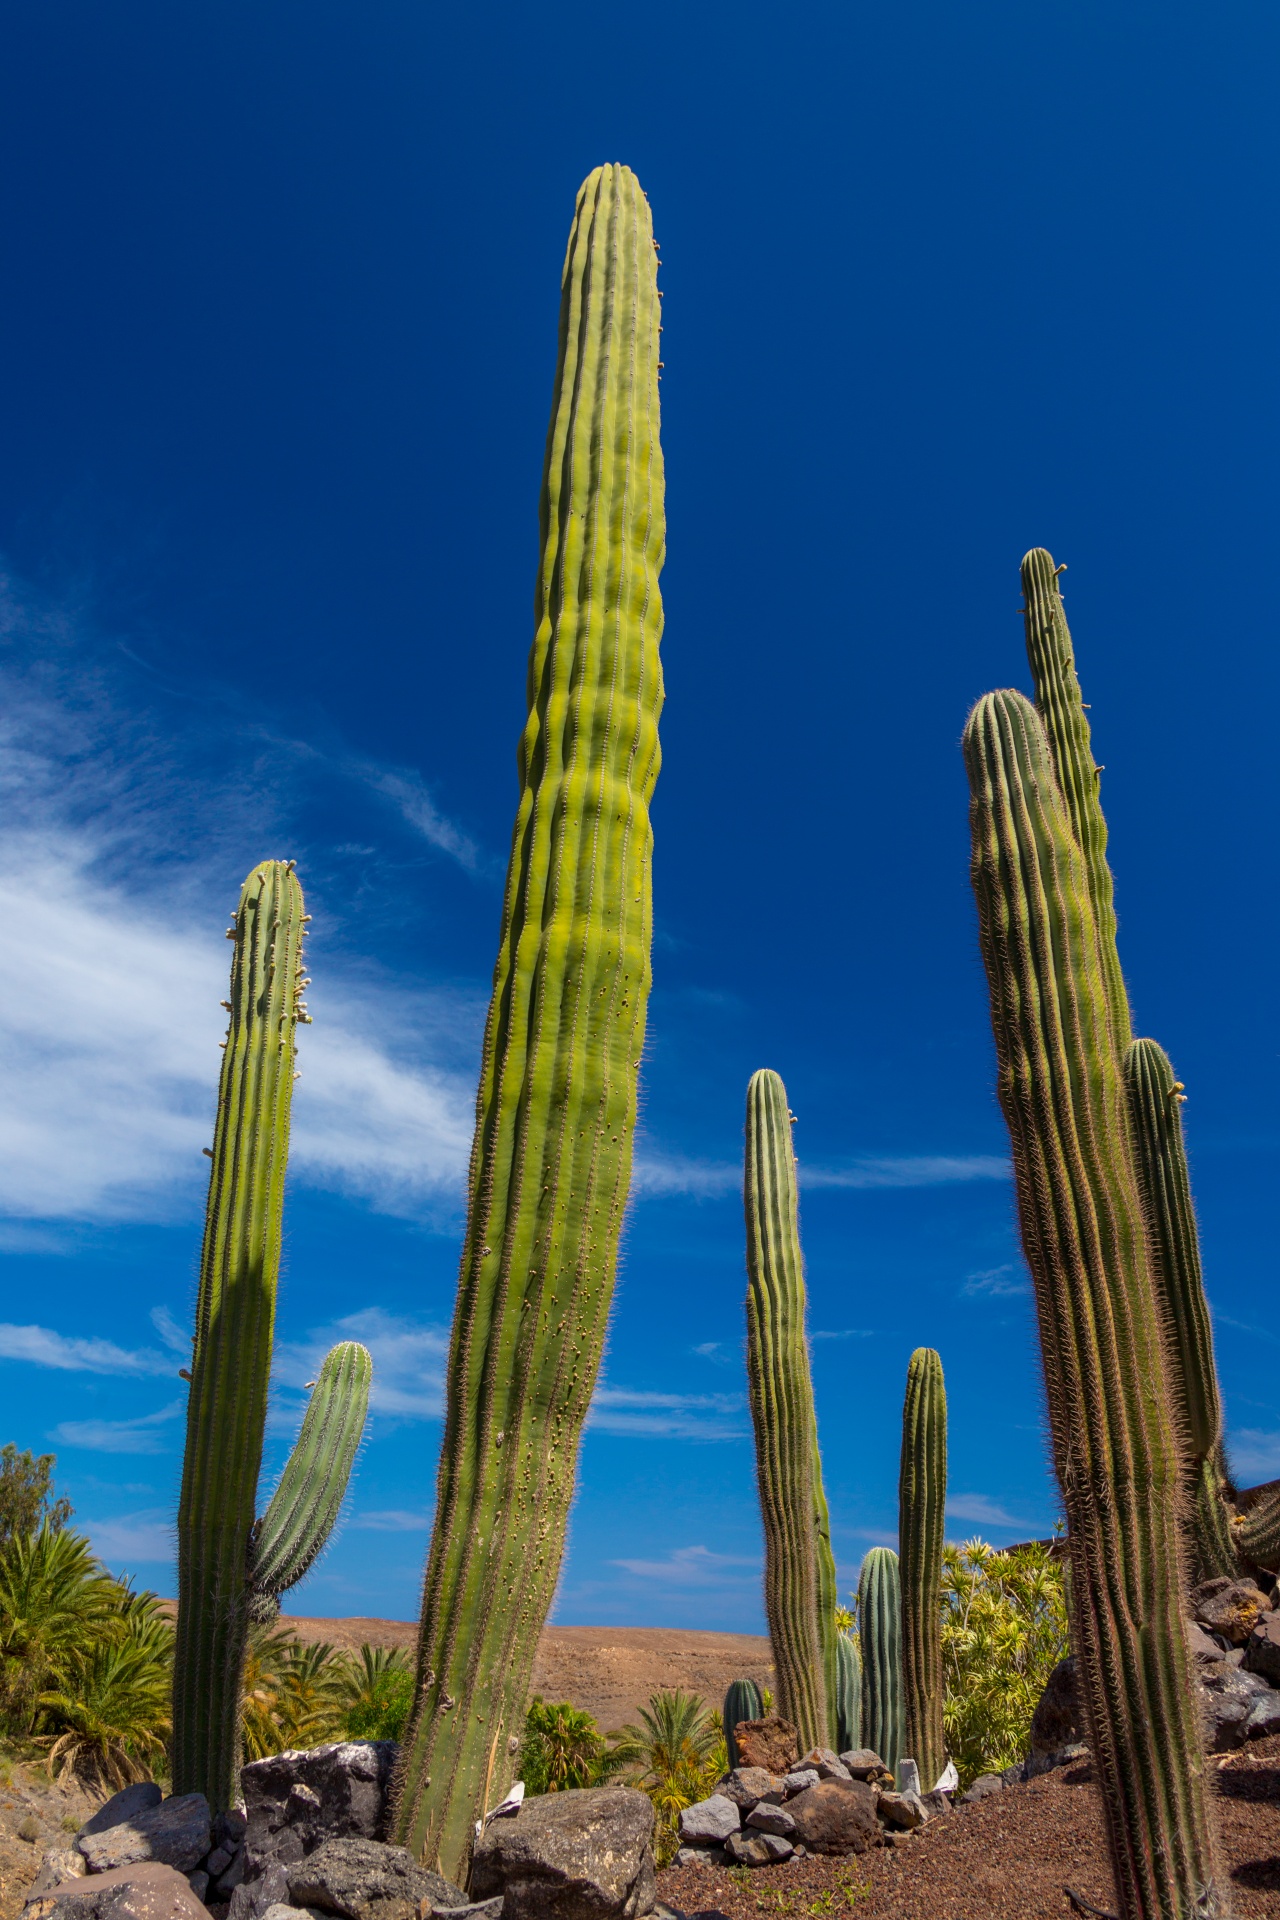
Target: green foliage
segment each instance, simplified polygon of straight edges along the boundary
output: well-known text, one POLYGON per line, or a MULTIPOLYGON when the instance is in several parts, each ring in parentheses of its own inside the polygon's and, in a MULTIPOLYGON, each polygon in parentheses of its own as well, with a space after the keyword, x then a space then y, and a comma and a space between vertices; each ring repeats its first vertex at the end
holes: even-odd
POLYGON ((679 1689, 658 1691, 640 1713, 640 1724, 629 1723, 613 1736, 603 1762, 602 1774, 638 1786, 648 1794, 658 1815, 654 1849, 660 1866, 667 1863, 676 1849, 679 1812, 708 1795, 726 1767, 727 1756, 720 1716, 707 1710, 701 1697, 679 1689))
POLYGON ((39 1704, 44 1725, 58 1730, 50 1748, 49 1765, 55 1775, 68 1770, 111 1792, 133 1781, 150 1779, 154 1768, 163 1765, 170 1727, 173 1629, 152 1594, 130 1597, 121 1609, 119 1629, 76 1649, 61 1667, 58 1684, 40 1695, 39 1704))
POLYGON ((599 1778, 606 1744, 594 1717, 566 1702, 548 1703, 536 1695, 528 1708, 520 1771, 529 1795, 592 1786, 599 1778))
POLYGON ((103 1569, 84 1536, 45 1523, 32 1534, 12 1536, 0 1549, 0 1712, 11 1733, 33 1733, 40 1717, 40 1693, 58 1687, 75 1662, 100 1639, 110 1637, 121 1616, 128 1592, 103 1569))
POLYGON ((402 1649, 375 1648, 365 1643, 357 1654, 342 1657, 338 1679, 338 1696, 344 1736, 349 1739, 400 1740, 413 1705, 414 1679, 410 1656, 402 1649))
POLYGON ((943 1554, 941 1635, 946 1691, 944 1715, 948 1749, 964 1788, 982 1772, 998 1772, 1027 1756, 1033 1712, 1054 1665, 1070 1651, 1062 1563, 1040 1542, 1001 1552, 976 1538, 961 1546, 947 1545, 943 1554))
POLYGON ((35 1458, 29 1450, 21 1452, 10 1442, 0 1449, 0 1548, 15 1538, 27 1538, 46 1524, 52 1532, 61 1532, 72 1516, 72 1504, 66 1497, 55 1499, 53 1493, 53 1473, 57 1457, 51 1454, 35 1458))

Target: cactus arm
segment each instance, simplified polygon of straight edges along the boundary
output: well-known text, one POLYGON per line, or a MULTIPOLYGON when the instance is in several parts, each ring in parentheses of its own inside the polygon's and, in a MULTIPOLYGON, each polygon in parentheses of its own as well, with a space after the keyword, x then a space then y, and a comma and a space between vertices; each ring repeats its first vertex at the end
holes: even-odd
POLYGON ((836 1725, 836 1748, 839 1753, 862 1747, 861 1720, 861 1664, 857 1642, 851 1635, 841 1633, 837 1639, 837 1665, 838 1675, 836 1725))
POLYGON ((1230 1523, 1233 1544, 1248 1562, 1274 1573, 1280 1571, 1280 1488, 1273 1488, 1263 1495, 1241 1515, 1235 1517, 1230 1523))
MULTIPOLYGON (((815 1413, 813 1412, 813 1489, 815 1522, 815 1560, 819 1630, 823 1667, 824 1691, 827 1708, 827 1738, 830 1743, 836 1739, 837 1706, 840 1688, 839 1643, 842 1637, 835 1622, 838 1599, 837 1575, 831 1539, 829 1510, 824 1488, 815 1413)), ((810 1406, 813 1411, 812 1393, 810 1389, 810 1406)))
POLYGON ((1108 831, 1100 800, 1099 776, 1075 666, 1072 642, 1052 556, 1042 548, 1027 552, 1021 566, 1027 653, 1035 687, 1036 703, 1047 735, 1057 780, 1085 866, 1090 901, 1097 930, 1105 990, 1117 1046, 1123 1049, 1131 1035, 1130 1010, 1117 950, 1113 879, 1107 859, 1108 831))
POLYGON ((659 305, 650 208, 629 168, 603 166, 581 188, 563 271, 559 351, 541 505, 542 550, 528 682, 530 708, 518 755, 520 791, 479 1085, 467 1222, 447 1374, 446 1414, 418 1649, 418 1705, 401 1752, 393 1837, 456 1878, 465 1871, 474 1823, 499 1780, 505 1791, 523 1730, 533 1659, 559 1574, 580 1436, 602 1352, 628 1187, 650 975, 652 839, 648 808, 659 767, 661 601, 657 584, 664 551, 663 476, 658 434, 659 305))
POLYGON ((1221 1912, 1219 1875, 1209 1828, 1196 1700, 1181 1615, 1179 1515, 1181 1466, 1139 1191, 1129 1147, 1122 1064, 1086 864, 1057 784, 1045 726, 1022 695, 1004 691, 980 699, 965 729, 964 748, 972 798, 973 879, 996 1044, 1000 1099, 1010 1131, 1022 1238, 1034 1281, 1055 1464, 1068 1515, 1075 1630, 1093 1753, 1104 1804, 1118 1896, 1126 1920, 1221 1912))
POLYGON ((895 1775, 903 1754, 904 1712, 902 1677, 902 1649, 901 1592, 898 1556, 890 1549, 878 1547, 867 1552, 859 1577, 858 1616, 862 1669, 862 1738, 895 1775))
POLYGON ((299 1437, 288 1459, 278 1487, 254 1535, 250 1553, 249 1578, 253 1593, 277 1597, 301 1580, 324 1547, 337 1520, 364 1427, 372 1377, 372 1361, 367 1349, 355 1341, 336 1345, 325 1358, 307 1407, 299 1437))
POLYGON ((1124 1065, 1135 1159, 1146 1214, 1153 1271, 1165 1318, 1170 1385, 1181 1432, 1188 1453, 1187 1474, 1197 1579, 1235 1575, 1239 1570, 1228 1505, 1231 1491, 1222 1444, 1222 1415, 1211 1322, 1203 1285, 1199 1246, 1181 1120, 1181 1086, 1164 1051, 1151 1039, 1136 1039, 1126 1049, 1124 1065))
POLYGON ((303 898, 291 863, 268 861, 257 867, 245 882, 235 920, 229 1033, 221 1071, 201 1265, 178 1523, 179 1604, 175 1644, 173 1766, 174 1792, 203 1791, 215 1809, 228 1809, 238 1796, 239 1702, 248 1615, 246 1564, 255 1511, 270 1370, 295 1053, 293 1032, 302 1011, 303 898))
POLYGON ((947 1409, 942 1364, 936 1351, 920 1348, 911 1355, 904 1401, 899 1493, 899 1540, 906 1751, 916 1758, 926 1791, 939 1779, 945 1763, 941 1629, 941 1587, 947 1475, 947 1409))
MULTIPOLYGON (((820 1616, 819 1535, 815 1482, 817 1467, 816 1426, 804 1323, 805 1292, 798 1220, 798 1195, 786 1088, 777 1074, 763 1069, 752 1076, 748 1091, 744 1182, 747 1256, 747 1365, 765 1549, 765 1607, 777 1677, 779 1713, 797 1727, 802 1750, 829 1741, 825 1655, 820 1616)), ((830 1618, 834 1632, 834 1576, 830 1618)))

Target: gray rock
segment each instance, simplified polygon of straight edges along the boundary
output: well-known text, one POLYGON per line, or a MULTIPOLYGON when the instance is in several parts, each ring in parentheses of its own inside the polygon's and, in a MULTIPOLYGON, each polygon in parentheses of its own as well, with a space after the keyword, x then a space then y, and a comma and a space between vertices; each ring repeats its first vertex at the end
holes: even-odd
POLYGON ((154 1780, 130 1784, 108 1798, 81 1827, 75 1837, 77 1844, 83 1836, 108 1830, 161 1803, 163 1796, 161 1787, 154 1780))
POLYGON ((1243 1650, 1243 1664, 1248 1670, 1259 1674, 1274 1686, 1280 1686, 1280 1612, 1268 1611, 1258 1617, 1243 1650))
POLYGON ((215 1814, 212 1827, 212 1838, 215 1846, 224 1846, 233 1853, 243 1845, 247 1824, 247 1817, 239 1808, 215 1814))
POLYGON ((234 1856, 232 1852, 223 1845, 215 1845, 208 1857, 206 1863, 206 1869, 211 1878, 215 1879, 229 1867, 234 1856))
POLYGON ((209 1885, 209 1875, 206 1870, 198 1869, 187 1875, 188 1884, 198 1900, 204 1904, 209 1885))
POLYGON ((305 1751, 291 1751, 245 1765, 240 1776, 246 1811, 245 1852, 247 1879, 258 1879, 272 1864, 292 1865, 327 1840, 354 1838, 378 1840, 384 1837, 389 1780, 397 1749, 393 1742, 339 1742, 305 1751))
POLYGON ((287 1868, 289 1899, 295 1907, 312 1906, 324 1913, 344 1916, 344 1920, 418 1920, 419 1905, 424 1901, 433 1908, 453 1908, 468 1904, 466 1894, 435 1872, 419 1866, 407 1849, 357 1837, 326 1840, 309 1854, 287 1868))
POLYGON ((1194 1620, 1188 1618, 1185 1622, 1188 1647, 1195 1659, 1217 1659, 1222 1657, 1223 1646, 1194 1620))
POLYGON ((921 1788, 919 1769, 916 1760, 910 1757, 903 1757, 899 1762, 896 1772, 896 1782, 899 1793, 913 1793, 919 1795, 921 1788))
POLYGON ((1268 1694, 1258 1696, 1245 1722, 1245 1734, 1248 1739, 1264 1737, 1280 1731, 1280 1693, 1270 1689, 1268 1694))
POLYGON ((1201 1626, 1224 1636, 1232 1646, 1240 1646, 1246 1642, 1259 1616, 1270 1609, 1270 1599, 1251 1581, 1220 1577, 1201 1583, 1190 1595, 1193 1617, 1201 1626))
POLYGON ((1033 1715, 1030 1732, 1030 1749, 1033 1754, 1057 1751, 1081 1739, 1083 1725, 1078 1684, 1076 1656, 1068 1655, 1057 1663, 1050 1675, 1033 1715))
POLYGON ((680 1847, 674 1857, 673 1864, 678 1867, 707 1867, 728 1865, 730 1859, 722 1847, 706 1848, 680 1847))
POLYGON ((866 1780, 881 1776, 888 1771, 879 1754, 869 1749, 858 1749, 848 1751, 838 1756, 842 1765, 846 1768, 851 1778, 866 1780))
POLYGON ((742 1867, 758 1867, 772 1864, 774 1858, 768 1846, 769 1836, 755 1832, 742 1831, 731 1836, 725 1847, 725 1853, 731 1864, 742 1867))
POLYGON ((46 1849, 36 1876, 24 1897, 25 1902, 29 1903, 50 1891, 64 1880, 82 1877, 87 1873, 87 1866, 83 1856, 73 1845, 55 1845, 46 1849))
POLYGON ((817 1771, 811 1768, 800 1768, 784 1776, 782 1784, 784 1797, 790 1797, 818 1783, 820 1777, 817 1771))
POLYGON ((182 1873, 163 1863, 150 1860, 62 1882, 53 1892, 34 1900, 25 1911, 25 1920, 208 1920, 208 1912, 196 1897, 182 1873))
POLYGON ((747 1816, 745 1826, 762 1832, 789 1837, 795 1833, 795 1818, 783 1807, 761 1803, 747 1816))
POLYGON ((300 1920, 303 1915, 310 1916, 310 1920, 328 1920, 319 1910, 312 1908, 298 1908, 286 1903, 274 1902, 264 1910, 261 1920, 300 1920))
POLYGON ((504 1895, 498 1895, 482 1901, 469 1902, 461 1908, 449 1908, 450 1916, 457 1916, 457 1920, 499 1920, 504 1904, 504 1895))
POLYGON ((924 1823, 925 1815, 918 1796, 892 1792, 880 1792, 877 1798, 876 1809, 878 1818, 896 1830, 912 1832, 924 1823))
POLYGON ((1255 1706, 1272 1691, 1259 1675, 1230 1666, 1224 1661, 1202 1663, 1198 1671, 1206 1747, 1211 1752, 1228 1751, 1242 1744, 1248 1736, 1247 1723, 1255 1706))
POLYGON ((952 1809, 950 1796, 946 1790, 935 1788, 926 1794, 918 1796, 926 1819, 939 1815, 949 1813, 952 1809))
POLYGON ((1085 1743, 1077 1741, 1058 1750, 1048 1753, 1031 1753, 1018 1771, 1018 1781, 1025 1783, 1044 1774, 1088 1757, 1090 1751, 1085 1743))
POLYGON ((988 1773, 979 1776, 972 1782, 967 1790, 958 1796, 958 1804, 972 1804, 1003 1790, 1006 1783, 1002 1775, 988 1773))
POLYGON ((831 1749, 815 1747, 802 1757, 796 1770, 811 1770, 816 1771, 820 1779, 836 1779, 847 1780, 853 1777, 851 1772, 831 1749))
POLYGON ((657 1895, 652 1846, 654 1811, 648 1797, 636 1789, 612 1786, 570 1790, 526 1798, 515 1817, 491 1822, 474 1848, 470 1884, 473 1897, 483 1899, 505 1892, 504 1920, 641 1920, 653 1910, 657 1895))
POLYGON ((273 1865, 262 1877, 238 1885, 232 1892, 227 1920, 260 1920, 270 1906, 288 1903, 289 1893, 287 1871, 279 1865, 273 1865))
POLYGON ((829 1780, 820 1782, 788 1802, 788 1809, 795 1821, 797 1839, 812 1853, 859 1853, 880 1843, 881 1831, 876 1815, 876 1791, 866 1782, 829 1780))
POLYGON ((103 1829, 79 1833, 76 1842, 93 1875, 154 1860, 185 1873, 196 1867, 210 1851, 211 1829, 209 1806, 203 1794, 194 1793, 174 1797, 139 1810, 124 1821, 103 1829))
POLYGON ((765 1797, 780 1803, 785 1791, 783 1777, 762 1768, 741 1767, 733 1770, 717 1784, 716 1792, 730 1799, 745 1813, 765 1797))
POLYGON ((739 1807, 727 1796, 717 1793, 705 1800, 692 1804, 680 1813, 678 1829, 681 1842, 690 1845, 722 1844, 732 1832, 736 1832, 742 1824, 739 1807))
POLYGON ((759 1834, 772 1863, 779 1863, 791 1857, 794 1851, 792 1841, 784 1835, 767 1832, 759 1834))

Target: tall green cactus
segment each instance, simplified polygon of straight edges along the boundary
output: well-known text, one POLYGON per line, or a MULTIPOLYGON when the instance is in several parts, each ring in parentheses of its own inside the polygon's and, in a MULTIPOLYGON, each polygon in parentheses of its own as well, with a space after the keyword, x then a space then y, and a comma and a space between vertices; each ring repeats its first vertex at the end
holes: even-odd
POLYGON ((1137 1170, 1146 1211, 1154 1275, 1165 1309, 1170 1381, 1180 1428, 1188 1453, 1186 1472, 1196 1579, 1233 1575, 1240 1569, 1230 1523, 1231 1484, 1222 1443, 1222 1414, 1209 1312, 1203 1288, 1199 1248, 1181 1121, 1182 1088, 1164 1051, 1151 1039, 1136 1039, 1126 1049, 1124 1065, 1137 1170))
POLYGON ((899 1537, 906 1751, 916 1759, 924 1787, 930 1790, 941 1774, 945 1763, 941 1629, 941 1591, 947 1479, 947 1409, 942 1364, 936 1351, 920 1348, 911 1355, 904 1398, 899 1490, 899 1537))
POLYGON ((755 1681, 748 1678, 733 1680, 727 1689, 723 1706, 722 1718, 729 1768, 734 1770, 740 1763, 735 1735, 735 1728, 739 1723, 758 1719, 762 1716, 763 1706, 760 1690, 755 1681))
POLYGON ((215 1809, 228 1809, 238 1797, 241 1679, 249 1619, 275 1610, 279 1594, 300 1579, 324 1544, 336 1519, 364 1422, 371 1368, 366 1350, 345 1342, 324 1363, 295 1453, 263 1521, 255 1520, 272 1351, 297 1023, 306 1020, 302 950, 307 917, 292 862, 268 861, 255 868, 245 883, 234 922, 228 1034, 221 1071, 189 1388, 186 1446, 178 1520, 179 1604, 175 1644, 173 1770, 175 1792, 202 1791, 215 1809))
POLYGON ((896 1774, 904 1750, 903 1646, 899 1558, 890 1548, 874 1547, 864 1558, 859 1580, 858 1599, 858 1622, 862 1669, 861 1735, 864 1744, 882 1759, 889 1771, 896 1774))
POLYGON ((828 1744, 834 1733, 832 1707, 837 1697, 835 1581, 821 1473, 805 1325, 805 1291, 790 1113, 785 1088, 778 1074, 764 1069, 752 1075, 747 1096, 744 1188, 747 1250, 747 1367, 765 1548, 765 1605, 778 1685, 778 1711, 798 1728, 801 1749, 828 1744))
POLYGON ((1181 1615, 1179 1443, 1162 1347, 1160 1313, 1127 1121, 1123 1063, 1128 1030, 1094 801, 1085 790, 1064 797, 1046 724, 1021 694, 1005 691, 984 696, 970 717, 963 742, 971 789, 972 871, 996 1044, 1000 1098, 1011 1136, 1022 1238, 1034 1280, 1054 1459, 1069 1521, 1074 1627, 1093 1752, 1104 1804, 1118 1896, 1126 1920, 1181 1919, 1225 1910, 1207 1811, 1197 1704, 1181 1615))
POLYGON ((581 187, 563 270, 559 353, 544 471, 535 636, 528 671, 529 712, 518 756, 520 791, 480 1079, 469 1205, 447 1377, 447 1406, 418 1649, 418 1706, 403 1747, 393 1837, 454 1877, 465 1872, 474 1823, 496 1792, 506 1792, 522 1733, 534 1654, 559 1575, 578 1448, 604 1341, 628 1188, 650 976, 652 793, 659 765, 661 603, 657 581, 664 554, 663 469, 658 436, 659 298, 649 205, 629 168, 602 166, 581 187))
POLYGON ((837 1640, 837 1699, 835 1716, 836 1726, 835 1744, 838 1753, 861 1747, 861 1713, 862 1670, 857 1639, 846 1633, 839 1633, 837 1640))

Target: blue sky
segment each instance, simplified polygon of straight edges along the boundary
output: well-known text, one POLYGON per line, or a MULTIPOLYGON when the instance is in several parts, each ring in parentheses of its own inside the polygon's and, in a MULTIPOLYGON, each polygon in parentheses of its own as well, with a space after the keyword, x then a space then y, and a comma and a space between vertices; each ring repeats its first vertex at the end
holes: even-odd
POLYGON ((295 1611, 412 1616, 426 1543, 478 1048, 512 816, 561 257, 579 179, 606 158, 638 170, 662 241, 669 538, 663 771, 655 800, 657 933, 636 1184, 607 1359, 584 1447, 559 1620, 761 1629, 759 1534, 742 1368, 741 1112, 751 1070, 777 1068, 797 1114, 816 1393, 843 1588, 868 1545, 894 1537, 900 1399, 910 1350, 937 1346, 950 1389, 952 1532, 1008 1541, 1052 1524, 1034 1331, 1015 1234, 970 896, 960 728, 976 695, 1026 680, 1016 564, 1031 543, 1068 562, 1067 604, 1096 731, 1135 1018, 1178 1066, 1236 1462, 1245 1481, 1280 1473, 1273 1195, 1276 1189, 1275 523, 1277 275, 1272 85, 1280 28, 1263 5, 686 6, 667 17, 593 7, 149 3, 42 0, 11 12, 0 88, 4 239, 0 896, 0 1365, 5 1439, 58 1453, 60 1482, 109 1561, 168 1591, 183 1388, 228 950, 220 937, 243 875, 262 856, 296 856, 314 915, 266 1484, 283 1460, 316 1351, 352 1331, 375 1352, 375 1406, 341 1537, 294 1598, 295 1611))

